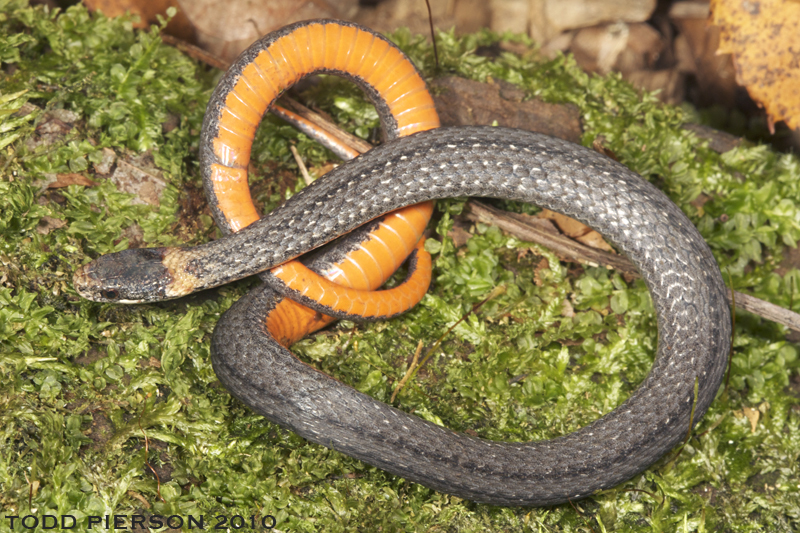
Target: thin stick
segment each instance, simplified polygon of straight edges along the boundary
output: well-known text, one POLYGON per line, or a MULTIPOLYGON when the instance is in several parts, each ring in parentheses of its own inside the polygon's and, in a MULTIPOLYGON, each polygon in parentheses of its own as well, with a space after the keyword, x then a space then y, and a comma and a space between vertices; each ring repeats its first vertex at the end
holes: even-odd
POLYGON ((418 370, 432 357, 436 350, 446 337, 461 323, 469 316, 477 311, 487 302, 501 294, 505 293, 506 289, 506 285, 501 285, 492 290, 489 296, 480 302, 474 305, 470 311, 466 313, 443 334, 433 345, 428 351, 424 359, 415 367, 410 370, 411 376, 405 376, 394 392, 392 398, 392 402, 402 389, 407 381, 415 376, 418 370))
MULTIPOLYGON (((371 145, 337 126, 337 125, 288 96, 284 94, 280 97, 280 102, 298 114, 336 136, 345 144, 362 153, 370 149, 371 145)), ((163 33, 161 37, 165 43, 175 47, 194 59, 220 70, 227 70, 230 65, 227 61, 187 42, 163 33)), ((275 105, 270 107, 270 111, 274 112, 279 106, 275 105)))
POLYGON ((145 463, 147 467, 151 470, 155 477, 157 482, 157 496, 163 503, 167 503, 160 492, 161 485, 160 478, 157 472, 154 468, 149 461, 149 439, 141 424, 141 420, 144 413, 147 408, 146 403, 143 409, 139 414, 139 416, 137 419, 137 424, 144 437, 145 445, 145 463))
POLYGON ((230 64, 221 58, 187 42, 166 33, 161 33, 161 40, 165 43, 174 47, 195 59, 215 68, 222 70, 227 70, 230 64))
POLYGON ((439 71, 439 66, 438 51, 436 41, 432 16, 432 12, 429 0, 426 0, 426 4, 428 12, 429 18, 429 23, 432 41, 435 60, 436 70, 439 71))
MULTIPOLYGON (((634 265, 625 257, 589 247, 577 242, 562 234, 548 232, 531 224, 523 216, 506 212, 472 200, 467 204, 470 211, 464 214, 467 219, 495 226, 523 240, 542 244, 551 250, 562 260, 596 266, 600 265, 617 270, 631 278, 639 278, 640 276, 634 265)), ((753 313, 763 318, 785 326, 794 331, 800 332, 800 314, 752 296, 728 289, 728 302, 734 302, 739 309, 753 313)))
POLYGON ((423 343, 421 339, 418 343, 416 350, 411 363, 407 371, 403 377, 398 383, 394 390, 389 403, 393 403, 398 393, 405 385, 408 380, 413 374, 416 369, 417 363, 423 347, 423 343))
POLYGON ((296 147, 292 144, 290 146, 290 150, 298 166, 306 185, 310 185, 313 181, 296 147))
POLYGON ((589 522, 584 513, 575 505, 571 499, 568 499, 568 502, 572 507, 575 511, 581 518, 584 522, 585 525, 589 528, 592 533, 596 533, 595 529, 592 526, 589 522))
MULTIPOLYGON (((622 489, 626 492, 637 492, 646 494, 650 496, 655 500, 657 500, 656 494, 649 491, 643 489, 633 488, 622 489)), ((663 506, 665 499, 663 492, 661 494, 661 502, 659 503, 659 507, 663 506)), ((661 487, 658 485, 659 491, 661 491, 661 487)))
MULTIPOLYGON (((344 144, 358 152, 364 153, 373 147, 370 143, 342 129, 319 113, 315 112, 299 102, 285 95, 284 95, 277 101, 284 105, 290 110, 318 126, 322 129, 335 136, 344 144)), ((279 106, 271 106, 270 111, 272 112, 274 108, 279 108, 279 106)))
MULTIPOLYGON (((626 258, 582 245, 563 235, 550 233, 525 223, 521 216, 492 208, 479 202, 471 201, 469 205, 473 213, 466 213, 467 218, 496 226, 524 240, 538 243, 547 247, 563 260, 596 266, 601 265, 615 269, 628 276, 639 277, 638 271, 626 258)), ((728 298, 740 309, 785 326, 794 331, 800 332, 800 314, 743 293, 729 291, 728 298)), ((162 33, 162 41, 178 48, 194 58, 211 66, 225 70, 229 66, 226 62, 186 42, 162 33)), ((341 137, 344 143, 363 153, 366 147, 352 145, 353 140, 344 140, 353 136, 320 115, 305 116, 314 112, 307 109, 297 113, 319 124, 324 124, 325 129, 341 137)), ((297 110, 305 107, 284 95, 281 100, 297 110)), ((434 38, 434 51, 438 66, 438 55, 434 38)), ((432 16, 428 5, 430 23, 432 28, 432 16)))

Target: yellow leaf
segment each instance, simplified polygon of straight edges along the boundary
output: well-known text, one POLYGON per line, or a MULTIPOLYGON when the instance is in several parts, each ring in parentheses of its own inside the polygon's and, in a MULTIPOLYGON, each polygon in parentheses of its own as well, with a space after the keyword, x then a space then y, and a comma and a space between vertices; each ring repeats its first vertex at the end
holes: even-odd
POLYGON ((758 409, 753 409, 748 407, 744 407, 743 410, 744 415, 748 418, 751 426, 751 433, 755 433, 757 426, 758 421, 760 417, 760 413, 758 409))
POLYGON ((751 97, 766 108, 771 131, 774 123, 783 120, 792 129, 800 127, 800 2, 783 0, 711 0, 711 21, 721 29, 719 54, 728 53, 733 55, 737 73, 737 82, 746 87, 751 97))

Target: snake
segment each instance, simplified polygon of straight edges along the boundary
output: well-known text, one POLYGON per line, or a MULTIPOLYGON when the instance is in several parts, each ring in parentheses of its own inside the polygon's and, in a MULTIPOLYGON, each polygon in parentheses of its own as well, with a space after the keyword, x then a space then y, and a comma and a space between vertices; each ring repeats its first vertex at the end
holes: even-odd
MULTIPOLYGON (((259 216, 251 197, 247 179, 249 159, 256 128, 264 113, 269 109, 346 160, 359 154, 299 116, 274 104, 280 93, 304 77, 318 73, 332 74, 345 78, 363 89, 375 105, 385 136, 390 139, 437 127, 440 123, 433 101, 420 74, 405 54, 386 38, 357 24, 332 20, 311 20, 291 24, 258 40, 230 67, 210 98, 201 134, 201 163, 204 186, 214 220, 224 233, 235 232, 257 220, 259 216)), ((338 244, 302 262, 292 261, 272 270, 265 278, 284 294, 293 297, 283 299, 270 315, 268 327, 281 344, 288 346, 308 334, 333 322, 337 311, 359 315, 371 310, 374 317, 389 318, 405 311, 418 303, 427 290, 431 275, 430 255, 423 249, 423 233, 431 217, 434 203, 424 202, 389 214, 349 235, 338 244), (390 291, 373 292, 392 275, 408 256, 409 274, 407 281, 390 291), (362 292, 345 291, 354 287, 362 292)))
MULTIPOLYGON (((249 292, 220 317, 211 339, 212 364, 218 377, 232 395, 258 413, 305 438, 432 489, 477 502, 509 506, 546 506, 583 498, 626 481, 655 463, 701 420, 715 396, 725 372, 730 345, 731 323, 724 282, 710 249, 689 219, 665 194, 625 166, 584 147, 538 133, 498 127, 474 126, 431 129, 392 139, 329 172, 264 217, 215 241, 192 247, 130 249, 100 257, 77 270, 73 282, 80 296, 99 301, 158 301, 260 273, 264 283, 249 292), (657 316, 658 344, 652 370, 631 396, 614 410, 575 432, 546 441, 496 442, 455 432, 376 400, 300 361, 271 333, 270 318, 284 299, 285 286, 269 271, 322 246, 394 210, 434 199, 475 196, 527 202, 573 217, 595 229, 636 265, 651 295, 657 316)), ((366 318, 382 318, 387 312, 373 309, 366 318)), ((371 291, 348 289, 358 299, 371 291)), ((352 317, 344 310, 332 310, 336 315, 352 317)))

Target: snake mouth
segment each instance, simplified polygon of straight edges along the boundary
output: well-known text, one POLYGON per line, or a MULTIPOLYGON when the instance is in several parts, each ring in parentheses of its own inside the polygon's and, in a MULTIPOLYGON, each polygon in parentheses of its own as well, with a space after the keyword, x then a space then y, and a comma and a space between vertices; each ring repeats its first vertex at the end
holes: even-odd
POLYGON ((73 285, 77 293, 82 297, 89 300, 97 302, 136 303, 136 302, 119 298, 119 292, 117 289, 104 287, 103 280, 98 276, 94 267, 94 263, 89 263, 76 270, 73 276, 73 285))
POLYGON ((132 304, 143 303, 144 300, 140 299, 121 298, 118 290, 113 288, 105 288, 100 286, 98 278, 93 272, 92 262, 77 269, 73 276, 73 286, 78 294, 85 299, 97 302, 110 302, 124 304, 132 304))
POLYGON ((83 297, 92 301, 131 304, 158 301, 182 296, 198 288, 197 279, 187 269, 186 258, 178 249, 160 248, 140 248, 126 250, 102 256, 76 270, 73 276, 73 285, 77 293, 83 297))

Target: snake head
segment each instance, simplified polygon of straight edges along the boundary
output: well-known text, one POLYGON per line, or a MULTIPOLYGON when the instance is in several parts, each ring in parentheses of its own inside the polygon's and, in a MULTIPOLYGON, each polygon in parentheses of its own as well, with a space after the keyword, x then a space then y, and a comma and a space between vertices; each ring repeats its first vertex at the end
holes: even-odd
POLYGON ((79 268, 75 273, 73 279, 74 288, 84 298, 97 302, 138 303, 162 300, 179 296, 169 294, 173 279, 165 260, 172 248, 143 248, 141 249, 131 249, 103 256, 79 268))

